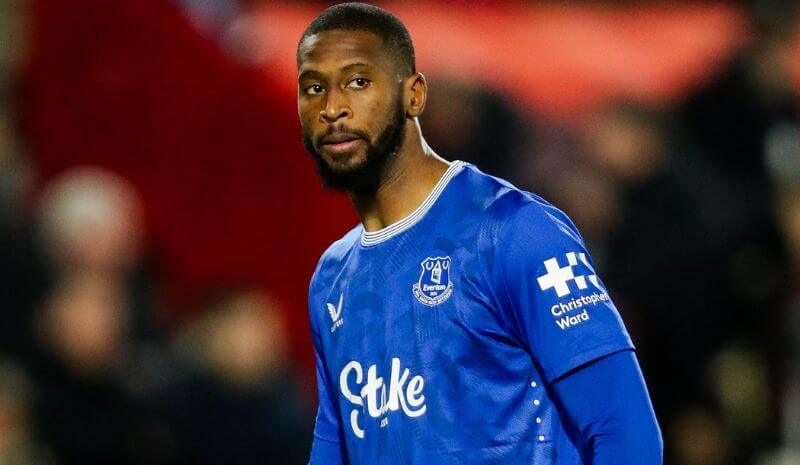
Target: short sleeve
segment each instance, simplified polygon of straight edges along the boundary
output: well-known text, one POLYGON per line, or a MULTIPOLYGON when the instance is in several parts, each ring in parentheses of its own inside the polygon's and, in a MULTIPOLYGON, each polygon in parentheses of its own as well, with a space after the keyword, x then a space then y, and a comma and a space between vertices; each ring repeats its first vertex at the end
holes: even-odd
POLYGON ((343 460, 344 454, 344 441, 342 437, 342 428, 335 395, 336 391, 330 380, 324 358, 324 353, 315 318, 313 301, 309 298, 310 314, 310 323, 314 350, 316 369, 319 402, 314 429, 314 442, 312 446, 312 455, 310 463, 314 465, 325 464, 347 463, 343 460), (333 450, 338 452, 332 456, 328 453, 322 452, 333 450), (342 457, 341 461, 333 461, 333 456, 342 457), (323 454, 328 459, 322 460, 323 454))
POLYGON ((336 392, 331 384, 319 349, 315 342, 315 357, 319 403, 314 432, 314 436, 329 442, 339 442, 340 438, 341 426, 334 396, 336 392))
POLYGON ((314 437, 309 465, 347 465, 344 443, 341 439, 341 430, 339 417, 334 400, 331 396, 333 392, 324 368, 319 350, 315 346, 315 353, 319 402, 314 431, 314 437))
POLYGON ((621 350, 632 349, 633 344, 621 318, 604 285, 596 273, 592 261, 576 228, 562 212, 544 202, 526 201, 507 208, 497 221, 497 227, 493 232, 494 276, 503 291, 498 298, 517 335, 541 367, 547 380, 552 381, 573 369, 598 358, 621 350))

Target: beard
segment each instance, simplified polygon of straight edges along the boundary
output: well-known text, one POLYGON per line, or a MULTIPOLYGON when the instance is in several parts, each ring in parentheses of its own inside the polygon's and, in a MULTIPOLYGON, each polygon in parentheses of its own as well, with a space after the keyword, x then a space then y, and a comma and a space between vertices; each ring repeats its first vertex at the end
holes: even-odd
POLYGON ((362 194, 375 192, 385 180, 393 165, 399 149, 403 142, 405 134, 405 112, 402 104, 402 100, 398 97, 395 101, 392 108, 389 122, 374 141, 370 140, 367 134, 360 131, 350 129, 343 125, 329 127, 325 134, 318 137, 315 144, 309 133, 303 131, 303 144, 312 157, 316 164, 318 174, 322 181, 324 187, 329 190, 351 192, 362 194), (322 156, 317 148, 322 145, 320 139, 335 132, 345 132, 359 136, 366 145, 364 161, 345 167, 333 167, 322 156))

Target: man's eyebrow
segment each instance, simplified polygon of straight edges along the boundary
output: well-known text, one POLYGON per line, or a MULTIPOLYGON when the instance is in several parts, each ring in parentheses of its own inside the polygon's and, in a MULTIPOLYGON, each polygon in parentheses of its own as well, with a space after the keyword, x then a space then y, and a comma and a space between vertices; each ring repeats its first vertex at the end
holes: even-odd
MULTIPOLYGON (((298 80, 302 80, 306 78, 324 78, 324 74, 316 70, 310 69, 301 72, 298 77, 298 80)), ((354 68, 363 67, 369 67, 370 65, 366 63, 360 62, 354 62, 346 65, 340 68, 339 72, 346 72, 354 68)))
POLYGON ((301 72, 298 77, 298 80, 303 80, 301 79, 312 77, 321 78, 324 76, 319 71, 315 70, 311 69, 313 70, 306 70, 301 72))
POLYGON ((367 67, 371 66, 366 63, 358 62, 354 63, 351 63, 340 68, 340 71, 347 71, 353 68, 360 67, 367 67))

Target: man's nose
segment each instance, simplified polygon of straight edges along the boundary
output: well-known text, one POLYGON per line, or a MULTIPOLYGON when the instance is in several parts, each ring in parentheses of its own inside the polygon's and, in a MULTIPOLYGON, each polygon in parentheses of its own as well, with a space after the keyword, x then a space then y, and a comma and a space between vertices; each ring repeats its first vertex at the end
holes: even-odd
POLYGON ((330 91, 327 95, 326 103, 325 107, 320 111, 320 118, 327 122, 334 122, 341 118, 344 118, 352 116, 352 112, 348 104, 345 99, 343 99, 339 92, 334 91, 330 91))

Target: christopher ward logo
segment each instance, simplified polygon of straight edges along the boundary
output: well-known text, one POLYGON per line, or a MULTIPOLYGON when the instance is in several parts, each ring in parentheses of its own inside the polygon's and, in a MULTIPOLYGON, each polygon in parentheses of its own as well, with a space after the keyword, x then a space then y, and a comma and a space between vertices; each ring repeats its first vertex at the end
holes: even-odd
POLYGON ((587 279, 595 287, 602 290, 596 275, 588 261, 585 253, 580 253, 570 252, 565 254, 567 261, 567 266, 561 267, 556 256, 544 261, 546 273, 538 277, 537 281, 542 291, 546 291, 551 290, 555 291, 558 297, 564 297, 572 292, 570 283, 574 283, 578 290, 584 290, 588 288, 587 279), (587 269, 590 273, 585 275, 575 274, 575 268, 579 268, 579 259, 581 267, 587 269))
POLYGON ((609 298, 607 293, 603 292, 571 299, 566 303, 558 303, 552 306, 550 310, 552 315, 557 318, 556 323, 560 329, 564 330, 581 323, 590 319, 590 316, 587 307, 596 305, 600 302, 607 302, 609 298), (576 310, 583 308, 582 311, 576 312, 576 310))
POLYGON ((603 288, 587 258, 585 253, 569 252, 565 254, 566 265, 562 267, 559 263, 558 257, 553 257, 544 261, 545 273, 537 278, 539 286, 543 292, 555 292, 558 298, 569 296, 575 290, 580 291, 588 289, 590 284, 598 291, 591 294, 560 301, 552 306, 550 311, 560 329, 565 330, 589 320, 590 315, 587 307, 593 307, 600 303, 609 301, 609 296, 603 288), (585 274, 580 274, 580 270, 585 270, 585 274))
POLYGON ((388 385, 383 377, 378 376, 376 364, 371 365, 366 371, 366 380, 363 366, 357 361, 350 361, 342 370, 338 379, 342 395, 355 407, 351 410, 349 418, 351 427, 356 437, 363 439, 365 435, 364 424, 365 414, 374 419, 380 418, 380 427, 385 427, 389 421, 388 413, 402 411, 407 417, 414 418, 421 416, 426 412, 425 397, 423 393, 425 382, 423 377, 419 375, 411 377, 409 368, 401 369, 401 362, 399 358, 393 358, 391 362, 391 368, 388 385))

